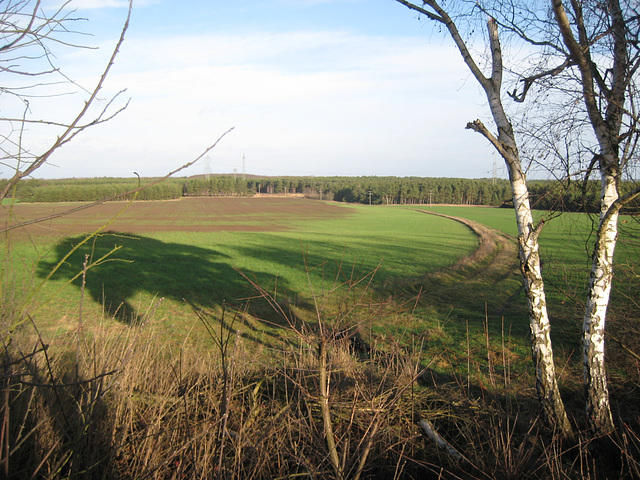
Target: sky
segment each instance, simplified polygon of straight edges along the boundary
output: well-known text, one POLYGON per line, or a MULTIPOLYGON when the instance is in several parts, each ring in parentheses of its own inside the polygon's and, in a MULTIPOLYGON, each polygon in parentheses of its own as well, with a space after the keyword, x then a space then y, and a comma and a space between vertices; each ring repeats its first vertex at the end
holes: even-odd
MULTIPOLYGON (((109 107, 111 112, 129 102, 126 109, 108 122, 88 129, 54 154, 49 164, 33 175, 38 178, 99 177, 161 176, 196 158, 226 131, 233 128, 198 164, 180 172, 179 176, 207 173, 241 173, 278 176, 352 176, 491 177, 498 158, 480 135, 464 129, 467 122, 480 118, 486 120, 489 112, 483 95, 450 40, 425 20, 393 0, 136 0, 127 36, 96 105, 103 109, 117 92, 124 90, 109 107)), ((55 62, 67 76, 87 90, 92 90, 114 47, 126 16, 126 2, 119 0, 74 0, 75 16, 88 18, 77 27, 92 35, 75 39, 98 49, 57 48, 55 62)), ((78 94, 31 101, 31 116, 68 119, 86 97, 78 94)), ((34 151, 52 142, 52 133, 33 127, 24 137, 34 151)), ((0 177, 10 176, 10 170, 2 166, 0 177)), ((506 176, 502 167, 497 175, 506 176)))

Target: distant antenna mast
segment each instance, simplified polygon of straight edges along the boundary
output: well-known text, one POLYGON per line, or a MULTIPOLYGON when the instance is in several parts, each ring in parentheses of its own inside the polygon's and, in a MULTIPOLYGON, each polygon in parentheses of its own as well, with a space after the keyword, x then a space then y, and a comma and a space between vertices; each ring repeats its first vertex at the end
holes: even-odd
POLYGON ((204 171, 205 179, 208 181, 210 177, 211 173, 211 160, 210 156, 206 156, 205 158, 204 171))
POLYGON ((245 179, 245 156, 243 152, 242 163, 242 176, 243 182, 245 179))

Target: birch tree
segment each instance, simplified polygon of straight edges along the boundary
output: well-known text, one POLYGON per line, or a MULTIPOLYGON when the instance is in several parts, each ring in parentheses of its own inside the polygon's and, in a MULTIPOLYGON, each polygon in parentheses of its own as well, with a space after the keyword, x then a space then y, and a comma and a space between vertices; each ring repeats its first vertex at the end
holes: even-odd
POLYGON ((493 133, 479 120, 469 122, 466 127, 484 136, 492 145, 504 160, 509 174, 518 231, 520 268, 527 298, 531 337, 532 357, 535 370, 536 391, 547 423, 565 436, 572 437, 572 429, 558 387, 550 334, 550 324, 541 270, 538 239, 543 223, 534 223, 526 180, 513 127, 503 105, 502 88, 504 67, 497 22, 492 17, 488 18, 487 27, 490 55, 490 71, 486 76, 476 61, 455 22, 448 12, 435 0, 424 1, 419 4, 404 0, 395 0, 443 26, 452 38, 468 69, 485 93, 497 133, 493 133))
POLYGON ((593 157, 592 166, 599 171, 601 187, 600 214, 593 251, 588 295, 583 323, 583 359, 587 404, 587 417, 591 433, 606 433, 615 429, 610 407, 605 364, 605 324, 613 277, 613 261, 618 232, 618 216, 621 208, 640 194, 638 188, 625 196, 619 195, 619 187, 624 169, 635 149, 639 133, 634 99, 636 74, 640 63, 639 37, 640 15, 637 3, 614 0, 603 2, 571 0, 568 10, 562 0, 552 0, 553 13, 566 50, 566 58, 578 71, 585 108, 598 145, 598 151, 593 157))
MULTIPOLYGON (((542 157, 550 159, 544 168, 554 171, 553 159, 562 155, 562 180, 579 179, 585 186, 593 173, 599 172, 601 189, 599 221, 595 233, 585 313, 583 319, 583 359, 588 427, 592 434, 606 434, 613 430, 614 426, 609 400, 605 362, 605 326, 613 276, 613 262, 618 230, 618 216, 621 208, 640 195, 640 188, 620 196, 620 183, 626 168, 635 157, 639 136, 638 125, 637 72, 640 65, 640 10, 636 2, 629 0, 571 0, 565 3, 561 0, 541 1, 488 0, 471 2, 476 12, 486 14, 492 23, 525 41, 536 51, 529 60, 533 67, 521 69, 519 86, 507 94, 517 102, 525 102, 530 91, 537 90, 546 100, 535 102, 545 124, 544 129, 556 129, 560 143, 564 142, 564 152, 552 151, 542 157), (578 149, 569 148, 569 137, 581 138, 578 149), (584 165, 581 159, 586 151, 590 151, 592 158, 584 165), (593 146, 581 142, 588 136, 594 138, 593 146)), ((396 0, 428 16, 427 8, 435 10, 435 2, 423 2, 422 8, 401 0, 396 0)), ((540 125, 527 124, 528 118, 520 121, 528 131, 541 131, 540 125)), ((535 315, 531 312, 535 362, 535 315)), ((496 103, 488 96, 494 120, 496 103)), ((491 56, 495 67, 495 47, 491 47, 491 56)), ((542 147, 552 150, 556 147, 548 142, 542 147)), ((455 41, 468 66, 467 56, 455 41)), ((470 127, 484 134, 482 127, 470 127)), ((528 291, 530 305, 533 299, 528 291)), ((509 168, 512 187, 513 176, 509 168)))

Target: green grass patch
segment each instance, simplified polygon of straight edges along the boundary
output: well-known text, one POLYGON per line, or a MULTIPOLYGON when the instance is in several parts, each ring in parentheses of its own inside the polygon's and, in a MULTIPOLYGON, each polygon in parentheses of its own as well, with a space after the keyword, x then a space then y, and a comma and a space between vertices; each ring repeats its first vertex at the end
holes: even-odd
MULTIPOLYGON (((540 237, 540 245, 548 307, 552 323, 552 333, 555 351, 565 359, 573 356, 579 359, 581 330, 591 263, 591 256, 598 219, 598 215, 579 213, 566 213, 556 216, 543 211, 534 211, 534 217, 538 220, 543 218, 547 219, 540 237)), ((615 271, 611 300, 608 312, 610 331, 614 333, 622 329, 621 324, 634 323, 640 312, 636 298, 640 285, 639 269, 640 261, 640 224, 635 217, 622 215, 619 222, 619 236, 615 254, 615 271)), ((474 220, 515 237, 518 233, 513 209, 503 209, 488 207, 434 206, 424 208, 435 212, 474 220)), ((507 323, 513 327, 521 334, 527 326, 526 312, 522 311, 510 317, 506 316, 507 323)), ((512 303, 524 306, 527 301, 521 289, 513 293, 512 303)), ((487 285, 488 291, 500 296, 499 291, 487 285)))
MULTIPOLYGON (((87 272, 83 309, 87 317, 106 314, 126 323, 144 316, 148 308, 155 309, 156 319, 177 330, 189 331, 197 321, 186 301, 198 308, 215 311, 224 302, 238 305, 255 293, 240 271, 266 288, 290 297, 304 307, 311 308, 311 291, 318 294, 341 282, 363 277, 377 269, 373 282, 375 286, 391 285, 409 277, 417 278, 449 265, 476 248, 478 241, 468 228, 454 221, 400 209, 360 206, 342 206, 351 214, 335 217, 316 217, 287 216, 275 209, 272 215, 262 213, 261 225, 278 225, 279 229, 251 232, 234 231, 198 232, 184 230, 153 232, 146 234, 104 234, 88 242, 69 257, 38 295, 37 321, 43 327, 65 324, 78 316, 81 278, 70 281, 80 272, 86 255, 90 263, 101 258, 115 247, 120 249, 87 272)), ((13 246, 14 264, 26 279, 35 267, 36 283, 46 277, 51 270, 85 236, 75 235, 49 246, 47 237, 34 237, 31 243, 22 242, 13 246)), ((246 222, 252 215, 235 212, 238 221, 246 222)), ((181 217, 179 223, 167 223, 173 228, 185 223, 181 217)))

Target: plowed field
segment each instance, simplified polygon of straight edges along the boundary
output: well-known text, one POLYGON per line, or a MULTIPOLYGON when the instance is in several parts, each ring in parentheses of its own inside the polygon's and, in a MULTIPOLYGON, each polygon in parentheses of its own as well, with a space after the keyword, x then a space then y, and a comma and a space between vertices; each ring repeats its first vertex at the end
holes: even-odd
MULTIPOLYGON (((120 232, 136 234, 159 232, 206 232, 229 231, 247 232, 256 231, 281 231, 289 229, 299 221, 339 218, 354 213, 343 205, 300 199, 272 198, 199 197, 168 201, 135 202, 131 204, 124 202, 111 202, 78 211, 71 214, 24 227, 23 231, 32 235, 70 234, 90 232, 112 221, 107 228, 120 232)), ((19 204, 14 207, 12 223, 57 215, 81 205, 80 204, 19 204)), ((3 224, 7 222, 9 213, 5 206, 0 215, 3 224)))

